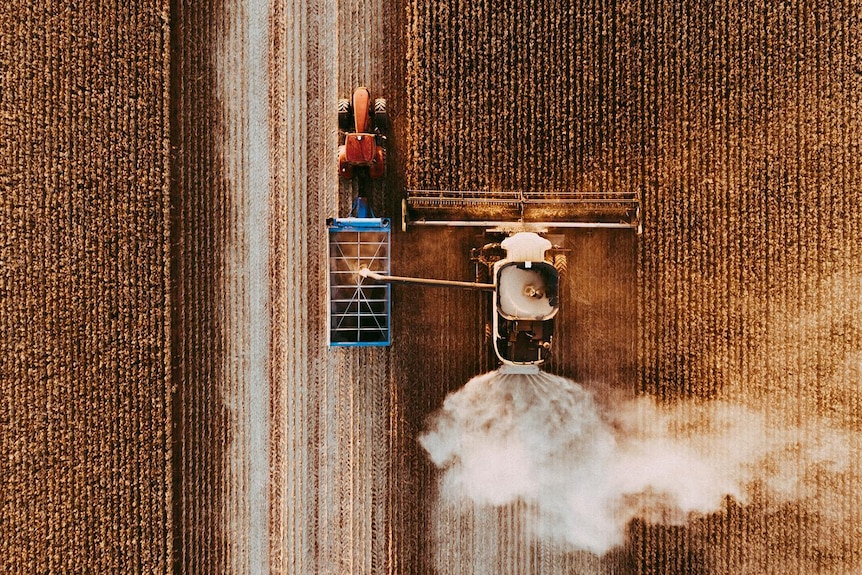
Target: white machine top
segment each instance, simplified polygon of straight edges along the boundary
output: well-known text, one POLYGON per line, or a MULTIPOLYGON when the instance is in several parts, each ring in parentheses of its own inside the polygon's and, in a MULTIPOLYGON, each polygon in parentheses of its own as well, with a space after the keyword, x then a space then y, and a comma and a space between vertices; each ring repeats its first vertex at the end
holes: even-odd
POLYGON ((501 246, 507 251, 506 259, 513 261, 543 261, 545 256, 545 251, 552 247, 552 243, 548 240, 532 232, 519 232, 505 239, 501 242, 501 246))

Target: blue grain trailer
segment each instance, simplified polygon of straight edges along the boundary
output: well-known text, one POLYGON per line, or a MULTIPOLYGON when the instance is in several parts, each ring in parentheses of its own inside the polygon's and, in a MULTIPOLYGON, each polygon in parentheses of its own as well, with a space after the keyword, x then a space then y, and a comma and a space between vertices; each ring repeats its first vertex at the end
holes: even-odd
POLYGON ((390 298, 391 288, 389 284, 369 281, 358 272, 363 268, 382 274, 390 274, 390 234, 391 228, 389 219, 374 217, 363 198, 358 198, 351 216, 346 218, 331 218, 327 220, 328 236, 329 281, 328 289, 329 299, 329 345, 334 346, 388 346, 390 342, 390 298))

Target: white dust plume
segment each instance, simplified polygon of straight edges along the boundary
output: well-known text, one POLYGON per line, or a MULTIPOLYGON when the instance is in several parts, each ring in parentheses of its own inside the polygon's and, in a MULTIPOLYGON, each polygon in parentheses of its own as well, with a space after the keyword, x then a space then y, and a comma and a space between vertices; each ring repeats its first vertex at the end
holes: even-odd
POLYGON ((435 465, 442 469, 441 496, 449 498, 465 497, 480 505, 500 506, 519 501, 526 503, 537 529, 533 536, 568 544, 600 555, 623 542, 626 524, 635 517, 658 523, 681 524, 693 515, 719 511, 728 495, 745 504, 750 489, 756 488, 776 502, 804 496, 804 475, 815 468, 839 470, 846 465, 847 438, 816 425, 804 429, 787 428, 750 409, 718 401, 687 401, 664 407, 648 397, 599 403, 589 390, 565 378, 544 373, 520 374, 500 370, 476 377, 446 399, 420 440, 435 465))

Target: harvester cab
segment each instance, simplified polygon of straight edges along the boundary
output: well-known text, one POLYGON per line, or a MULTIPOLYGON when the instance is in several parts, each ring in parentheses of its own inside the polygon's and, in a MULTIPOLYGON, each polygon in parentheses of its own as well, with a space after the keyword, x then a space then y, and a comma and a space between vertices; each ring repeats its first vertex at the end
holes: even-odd
POLYGON ((497 356, 504 364, 520 365, 541 363, 546 360, 550 352, 554 329, 554 319, 559 309, 558 294, 559 272, 553 265, 545 260, 546 251, 553 246, 550 241, 532 232, 519 232, 500 242, 507 256, 493 264, 493 273, 495 289, 493 293, 493 332, 495 336, 494 348, 497 356))

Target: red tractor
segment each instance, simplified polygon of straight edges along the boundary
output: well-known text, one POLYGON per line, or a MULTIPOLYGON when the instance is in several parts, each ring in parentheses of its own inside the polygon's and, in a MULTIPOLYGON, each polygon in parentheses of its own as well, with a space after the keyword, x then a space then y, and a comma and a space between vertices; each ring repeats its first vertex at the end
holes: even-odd
POLYGON ((385 99, 379 98, 373 101, 373 109, 369 90, 365 87, 359 87, 353 92, 352 100, 342 99, 338 101, 338 120, 339 128, 344 134, 344 142, 339 148, 338 160, 340 177, 351 179, 358 171, 367 169, 368 176, 372 179, 381 178, 385 173, 385 137, 382 132, 388 127, 388 118, 385 99))

